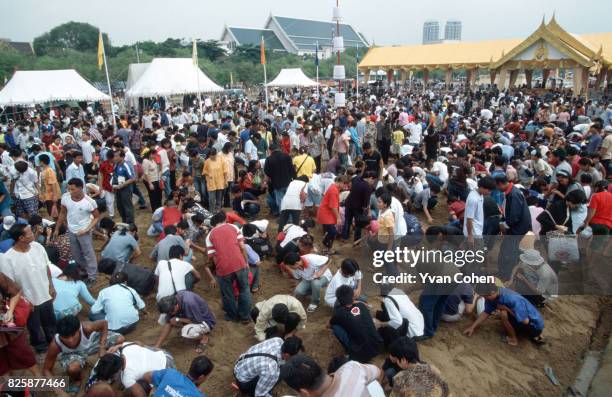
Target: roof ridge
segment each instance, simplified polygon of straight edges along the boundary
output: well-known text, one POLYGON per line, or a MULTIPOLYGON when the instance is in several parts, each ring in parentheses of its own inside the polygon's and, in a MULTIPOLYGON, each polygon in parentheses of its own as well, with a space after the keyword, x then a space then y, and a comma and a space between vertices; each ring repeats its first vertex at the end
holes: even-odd
MULTIPOLYGON (((328 21, 315 19, 307 18, 300 18, 277 15, 272 14, 270 15, 276 18, 284 18, 298 20, 304 21, 319 22, 323 23, 334 24, 336 23, 330 20, 328 21)), ((348 23, 340 23, 341 26, 350 26, 353 30, 357 31, 353 28, 353 25, 348 23)))
POLYGON ((274 32, 272 29, 260 28, 242 27, 240 26, 226 26, 227 29, 241 29, 250 30, 267 31, 274 32))

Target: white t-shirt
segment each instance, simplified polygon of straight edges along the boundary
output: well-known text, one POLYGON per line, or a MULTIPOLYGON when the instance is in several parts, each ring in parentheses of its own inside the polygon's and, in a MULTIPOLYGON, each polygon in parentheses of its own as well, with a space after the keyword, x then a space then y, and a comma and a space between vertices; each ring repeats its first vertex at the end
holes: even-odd
POLYGON ((407 227, 404 216, 404 211, 401 203, 396 197, 392 197, 390 208, 393 213, 395 220, 394 239, 401 238, 407 234, 407 227))
POLYGON ((245 142, 244 151, 245 155, 250 156, 250 160, 258 160, 258 157, 257 148, 251 139, 250 139, 245 142))
POLYGON ((97 203, 93 199, 86 195, 79 201, 75 201, 71 198, 70 193, 63 193, 61 200, 61 205, 67 208, 67 226, 69 231, 73 233, 77 233, 87 228, 93 218, 92 212, 97 208, 97 203))
POLYGON ((410 131, 409 142, 412 144, 420 144, 421 140, 422 132, 422 128, 421 124, 417 122, 418 123, 410 123, 409 126, 410 131))
MULTIPOLYGON (((306 254, 301 257, 302 261, 306 261, 307 265, 304 269, 300 270, 294 270, 293 273, 295 279, 301 279, 309 281, 313 280, 314 274, 320 270, 330 259, 326 256, 315 254, 306 254)), ((325 278, 329 281, 332 277, 331 271, 328 268, 324 273, 321 278, 325 278)))
MULTIPOLYGON (((130 345, 123 350, 122 353, 125 359, 125 368, 121 373, 121 380, 123 385, 126 389, 132 387, 136 382, 142 378, 145 373, 152 371, 165 369, 167 365, 167 358, 165 352, 161 350, 154 351, 147 347, 136 345, 130 345)), ((122 346, 126 346, 128 342, 122 344, 122 346)))
POLYGON ((466 202, 464 216, 465 220, 463 228, 463 232, 464 236, 468 236, 467 227, 467 219, 472 219, 472 231, 474 237, 481 237, 483 232, 484 219, 483 202, 483 196, 476 191, 471 191, 468 196, 466 202))
POLYGON ((83 162, 84 164, 88 164, 92 163, 94 154, 95 154, 95 150, 91 143, 91 141, 82 141, 81 144, 81 149, 83 156, 83 162))
POLYGON ((303 210, 304 204, 300 199, 300 193, 303 188, 305 193, 307 192, 306 182, 299 180, 295 180, 290 183, 284 196, 281 203, 281 210, 303 210))
POLYGON ((16 178, 14 184, 14 193, 16 197, 23 200, 28 199, 34 197, 37 193, 36 184, 38 180, 37 174, 32 168, 28 167, 24 173, 20 173, 15 171, 16 178))
POLYGON ((28 300, 35 306, 42 304, 50 300, 48 270, 50 262, 43 246, 36 242, 31 242, 29 251, 24 253, 19 252, 12 248, 8 250, 5 254, 0 255, 0 271, 10 278, 21 287, 24 297, 28 300))
POLYGON ((172 295, 176 292, 181 291, 186 289, 185 280, 185 276, 189 273, 194 270, 193 266, 187 262, 177 259, 171 259, 170 261, 160 261, 157 266, 154 273, 158 278, 158 291, 156 297, 157 302, 164 297, 172 295), (168 262, 169 262, 172 269, 171 275, 170 273, 169 266, 168 262), (172 280, 174 280, 174 285, 173 287, 172 280))
POLYGON ((432 172, 439 172, 438 176, 442 182, 446 182, 448 179, 449 174, 448 173, 448 168, 445 163, 438 161, 437 161, 433 163, 432 168, 432 172))
POLYGON ((324 299, 327 305, 333 308, 336 302, 336 297, 335 293, 338 288, 343 285, 348 285, 354 289, 358 286, 359 281, 362 279, 362 275, 361 271, 357 271, 354 275, 347 277, 343 275, 340 269, 334 274, 326 290, 324 299))
POLYGON ((407 319, 409 323, 407 336, 412 337, 424 335, 424 320, 423 315, 406 294, 402 291, 394 287, 390 292, 383 300, 389 316, 389 324, 392 328, 396 329, 400 327, 404 319, 407 319), (399 311, 393 302, 389 297, 390 295, 398 305, 399 311))

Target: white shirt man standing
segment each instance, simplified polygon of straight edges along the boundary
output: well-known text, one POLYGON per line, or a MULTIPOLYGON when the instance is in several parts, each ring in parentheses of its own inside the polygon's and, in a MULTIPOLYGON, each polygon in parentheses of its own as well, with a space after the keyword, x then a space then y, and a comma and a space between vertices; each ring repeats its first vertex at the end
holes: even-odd
POLYGON ((66 222, 70 240, 70 246, 73 257, 77 263, 84 267, 87 273, 88 277, 86 284, 91 285, 95 282, 97 271, 97 266, 96 255, 93 247, 92 232, 100 216, 96 202, 84 193, 84 183, 78 178, 68 179, 68 192, 63 195, 61 201, 61 208, 60 215, 56 224, 54 235, 59 235, 59 231, 61 226, 66 222))
POLYGON ((484 226, 484 196, 488 195, 495 187, 495 180, 491 177, 487 176, 478 180, 478 189, 470 192, 467 198, 464 215, 464 221, 463 233, 467 238, 468 243, 473 245, 476 238, 482 239, 484 226))

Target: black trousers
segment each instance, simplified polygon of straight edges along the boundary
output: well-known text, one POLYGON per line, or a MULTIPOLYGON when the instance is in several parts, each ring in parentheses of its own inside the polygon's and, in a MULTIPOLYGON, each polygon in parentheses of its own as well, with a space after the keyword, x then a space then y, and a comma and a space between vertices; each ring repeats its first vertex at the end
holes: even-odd
POLYGON ((162 206, 162 189, 160 188, 159 181, 154 181, 156 182, 152 182, 153 188, 154 189, 150 189, 149 185, 145 181, 145 186, 148 192, 152 212, 155 212, 156 209, 162 206))
POLYGON ((133 192, 131 186, 128 186, 116 191, 116 204, 121 217, 123 223, 131 224, 134 223, 134 209, 132 200, 132 196, 133 192))
POLYGON ((296 225, 298 225, 301 212, 301 210, 284 210, 280 212, 279 223, 279 230, 282 230, 285 225, 289 223, 296 225))
POLYGON ((30 343, 38 353, 47 351, 49 342, 52 340, 56 332, 56 320, 53 305, 53 299, 33 307, 27 322, 27 328, 30 335, 30 343))
POLYGON ((324 238, 322 243, 326 248, 331 249, 332 246, 338 233, 337 232, 336 225, 334 224, 323 224, 324 238))
POLYGON ((320 155, 316 157, 313 157, 315 162, 316 168, 318 173, 322 173, 321 164, 322 159, 322 155, 320 155))

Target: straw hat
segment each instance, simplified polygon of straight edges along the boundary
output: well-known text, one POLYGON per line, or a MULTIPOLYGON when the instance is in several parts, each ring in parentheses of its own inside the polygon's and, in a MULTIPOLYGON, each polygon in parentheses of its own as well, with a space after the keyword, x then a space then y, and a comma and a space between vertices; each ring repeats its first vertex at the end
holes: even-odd
POLYGON ((544 260, 538 250, 533 249, 529 249, 527 250, 526 250, 519 256, 521 261, 522 262, 531 266, 539 266, 544 263, 544 260))

